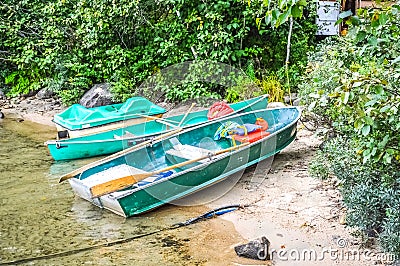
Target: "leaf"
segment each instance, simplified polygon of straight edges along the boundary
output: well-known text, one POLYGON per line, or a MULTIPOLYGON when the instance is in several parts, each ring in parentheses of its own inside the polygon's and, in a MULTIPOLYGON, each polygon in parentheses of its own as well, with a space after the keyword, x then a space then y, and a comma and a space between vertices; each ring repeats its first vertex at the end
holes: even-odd
POLYGON ((388 19, 387 15, 383 13, 382 12, 379 16, 379 24, 382 25, 386 24, 386 23, 388 19))
POLYGON ((271 23, 271 15, 266 15, 265 20, 266 25, 270 25, 271 23))
POLYGON ((361 120, 363 119, 356 119, 354 123, 354 128, 358 130, 362 128, 364 125, 363 121, 361 120))
POLYGON ((388 133, 378 145, 379 148, 382 149, 385 147, 389 140, 390 135, 389 137, 388 133))
POLYGON ((346 93, 345 91, 343 95, 342 93, 342 101, 344 104, 348 104, 346 103, 348 102, 350 93, 346 91, 346 93))
POLYGON ((374 121, 371 117, 367 116, 366 116, 362 119, 364 119, 365 123, 369 125, 373 125, 374 121))
POLYGON ((336 26, 342 23, 343 21, 343 19, 341 18, 337 20, 334 25, 336 26))
POLYGON ((370 132, 370 125, 364 125, 361 130, 361 132, 363 136, 367 136, 370 132))
POLYGON ((353 15, 353 14, 351 10, 347 10, 347 11, 340 13, 338 17, 342 19, 346 18, 353 15))
POLYGON ((380 109, 380 113, 384 113, 388 111, 389 110, 391 106, 389 105, 387 105, 385 106, 380 109))
POLYGON ((314 101, 308 106, 308 111, 312 111, 312 110, 316 105, 316 103, 318 102, 314 101))
POLYGON ((368 43, 373 46, 377 46, 378 42, 377 38, 374 36, 373 36, 368 39, 368 43))
POLYGON ((302 6, 307 6, 307 0, 299 0, 297 3, 297 5, 302 6))
POLYGON ((396 58, 391 62, 391 64, 395 64, 399 62, 400 60, 400 56, 396 58))
POLYGON ((296 18, 300 18, 302 15, 302 11, 298 5, 296 5, 292 7, 292 9, 291 13, 292 17, 296 18))
POLYGON ((352 16, 349 20, 350 24, 356 26, 360 25, 361 23, 361 19, 360 21, 359 17, 355 16, 352 16))
POLYGON ((379 95, 384 95, 384 91, 385 93, 383 86, 379 85, 377 86, 375 86, 375 93, 379 95))
POLYGON ((280 15, 281 14, 279 10, 275 9, 272 11, 272 19, 277 20, 280 15))
POLYGON ((364 40, 367 34, 365 31, 360 30, 357 34, 356 39, 359 43, 360 42, 364 40))
POLYGON ((256 25, 259 31, 261 23, 261 18, 256 18, 256 25))
POLYGON ((357 81, 353 83, 352 87, 355 88, 361 86, 363 83, 363 81, 357 81))
POLYGON ((277 23, 276 27, 277 27, 287 21, 287 19, 291 13, 291 8, 289 8, 289 9, 280 15, 277 21, 277 23))

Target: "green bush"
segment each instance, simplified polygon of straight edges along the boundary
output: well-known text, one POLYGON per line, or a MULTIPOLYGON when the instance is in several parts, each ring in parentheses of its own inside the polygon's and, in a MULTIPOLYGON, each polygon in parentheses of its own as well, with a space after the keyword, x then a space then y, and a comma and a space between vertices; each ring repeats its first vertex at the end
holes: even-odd
POLYGON ((309 111, 313 112, 321 121, 325 121, 327 126, 332 128, 340 137, 330 141, 310 166, 310 173, 317 177, 333 175, 339 177, 344 202, 347 208, 347 221, 349 225, 360 229, 369 236, 377 236, 384 250, 400 256, 399 220, 400 166, 400 136, 398 132, 400 128, 400 93, 399 89, 400 65, 400 46, 397 40, 400 35, 400 5, 394 5, 386 8, 369 10, 360 10, 357 16, 352 17, 349 21, 352 25, 346 38, 336 37, 322 42, 315 53, 310 56, 310 63, 300 88, 300 94, 309 111))
MULTIPOLYGON (((15 95, 46 87, 53 90, 67 103, 76 102, 81 94, 95 83, 109 82, 117 100, 122 100, 141 92, 136 90, 147 78, 168 66, 194 59, 202 60, 206 59, 231 65, 241 68, 251 61, 257 62, 255 68, 278 71, 284 64, 288 26, 282 18, 282 25, 277 30, 259 22, 265 11, 258 1, 246 2, 240 0, 218 1, 178 1, 174 0, 162 1, 134 1, 122 0, 117 2, 109 0, 101 1, 97 0, 89 1, 81 0, 45 1, 5 0, 0 3, 0 16, 8 19, 0 19, 0 87, 6 87, 9 95, 15 95)), ((307 61, 306 51, 315 44, 314 11, 296 20, 293 38, 291 73, 294 82, 307 61)), ((181 94, 182 87, 170 87, 171 91, 165 91, 168 100, 179 100, 191 97, 191 89, 196 96, 224 95, 226 90, 219 86, 199 84, 194 84, 186 86, 181 94)), ((292 13, 299 14, 298 6, 292 13)), ((308 10, 315 10, 312 5, 308 10)))
POLYGON ((347 208, 347 212, 346 221, 349 226, 355 227, 363 231, 366 236, 379 236, 380 242, 384 250, 400 256, 400 237, 399 232, 400 222, 399 217, 400 197, 400 178, 399 165, 385 166, 378 167, 370 164, 362 164, 358 158, 354 155, 356 152, 356 145, 354 141, 341 137, 337 137, 326 142, 324 146, 323 150, 319 151, 310 164, 309 169, 310 175, 316 178, 326 178, 331 175, 335 175, 340 181, 340 189, 343 197, 343 201, 347 208))

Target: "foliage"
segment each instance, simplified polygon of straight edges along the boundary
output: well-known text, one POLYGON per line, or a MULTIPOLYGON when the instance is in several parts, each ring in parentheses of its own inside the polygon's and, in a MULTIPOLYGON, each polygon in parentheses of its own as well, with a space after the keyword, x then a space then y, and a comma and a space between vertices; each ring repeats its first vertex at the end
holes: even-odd
MULTIPOLYGON (((117 2, 110 0, 101 1, 71 0, 44 1, 6 0, 0 3, 0 16, 6 19, 0 19, 0 87, 6 87, 10 95, 24 93, 44 87, 52 89, 67 103, 76 102, 80 95, 92 85, 96 83, 109 82, 117 100, 123 100, 134 94, 138 94, 137 89, 147 78, 168 66, 193 59, 207 59, 232 65, 240 69, 250 61, 257 62, 256 68, 277 71, 284 65, 285 44, 288 26, 284 24, 277 30, 259 22, 265 11, 257 2, 246 2, 239 0, 217 1, 203 1, 175 0, 159 1, 155 0, 133 1, 122 0, 117 2)), ((304 12, 306 15, 296 21, 296 32, 293 38, 293 77, 301 71, 307 60, 305 56, 308 47, 314 46, 314 12, 304 12)), ((166 97, 171 100, 179 100, 190 97, 193 89, 196 95, 223 95, 225 90, 218 86, 207 86, 203 84, 193 84, 183 89, 176 87, 166 91, 166 97)))
POLYGON ((368 236, 375 236, 380 235, 380 241, 385 250, 400 256, 400 236, 398 232, 400 224, 399 216, 400 172, 398 172, 400 165, 379 166, 368 164, 361 164, 359 160, 354 155, 357 149, 354 141, 339 136, 333 139, 328 140, 324 146, 323 150, 317 152, 317 155, 310 164, 310 174, 314 177, 320 178, 335 175, 341 182, 341 191, 343 196, 343 200, 347 207, 348 211, 346 220, 348 225, 356 227, 360 229, 368 236))
MULTIPOLYGON (((400 122, 398 118, 400 114, 400 93, 399 89, 400 65, 395 62, 400 55, 400 45, 392 39, 400 34, 399 27, 400 12, 394 10, 400 10, 400 6, 394 6, 383 13, 387 19, 377 26, 379 30, 373 30, 372 24, 374 20, 361 19, 366 25, 355 28, 349 32, 349 38, 335 42, 326 42, 319 53, 315 53, 313 62, 303 83, 301 93, 305 101, 309 106, 309 110, 329 119, 336 130, 351 135, 357 140, 358 152, 362 154, 363 162, 381 162, 389 165, 393 160, 400 161, 400 136, 396 133, 400 128, 400 122), (380 45, 373 42, 379 39, 380 45), (382 52, 390 49, 390 53, 382 52), (369 29, 368 33, 363 29, 369 29)), ((363 15, 370 15, 370 13, 364 11, 363 15)), ((378 14, 374 10, 375 17, 378 14)))
POLYGON ((385 251, 400 255, 399 215, 400 171, 400 137, 398 133, 400 126, 400 94, 399 90, 400 64, 400 46, 397 40, 400 33, 400 6, 395 5, 381 9, 362 10, 348 22, 352 24, 346 38, 333 38, 322 43, 317 52, 312 55, 305 78, 300 86, 300 94, 309 111, 314 113, 340 136, 344 136, 331 141, 310 165, 310 173, 317 177, 335 175, 341 180, 341 189, 348 213, 347 221, 350 226, 358 227, 369 236, 378 236, 381 244, 385 251))
POLYGON ((284 91, 283 85, 281 83, 278 79, 276 75, 272 74, 265 73, 261 74, 261 78, 257 78, 256 75, 253 63, 249 63, 246 68, 246 76, 241 76, 237 79, 237 83, 235 86, 229 87, 226 91, 225 99, 229 102, 237 102, 243 99, 247 99, 253 97, 259 96, 263 94, 269 94, 269 102, 274 102, 283 101, 284 91))

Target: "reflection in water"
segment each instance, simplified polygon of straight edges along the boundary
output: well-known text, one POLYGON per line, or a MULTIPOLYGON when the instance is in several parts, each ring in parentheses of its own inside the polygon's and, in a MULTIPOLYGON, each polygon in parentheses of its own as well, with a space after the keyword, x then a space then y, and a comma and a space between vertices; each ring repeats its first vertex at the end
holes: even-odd
MULTIPOLYGON (((58 177, 89 162, 82 160, 78 161, 54 163, 42 143, 56 133, 50 128, 27 122, 20 123, 5 119, 0 125, 0 185, 2 189, 0 211, 0 263, 8 261, 40 256, 81 248, 149 232, 183 221, 190 217, 197 215, 203 211, 195 208, 185 209, 167 206, 142 216, 126 219, 120 217, 108 211, 100 209, 83 200, 75 198, 68 183, 58 184, 58 177)), ((150 262, 164 261, 163 256, 160 252, 160 242, 142 238, 129 245, 133 249, 127 250, 127 246, 123 246, 111 248, 87 251, 80 254, 56 258, 45 261, 36 261, 34 265, 70 265, 87 263, 91 264, 118 265, 126 263, 126 259, 131 258, 130 262, 150 262), (103 257, 111 251, 111 256, 103 257)))

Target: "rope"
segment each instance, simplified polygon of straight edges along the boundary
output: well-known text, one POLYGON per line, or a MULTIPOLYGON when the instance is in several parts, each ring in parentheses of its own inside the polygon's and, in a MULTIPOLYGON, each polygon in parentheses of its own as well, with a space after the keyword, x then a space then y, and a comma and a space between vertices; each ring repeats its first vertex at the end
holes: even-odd
POLYGON ((54 258, 72 255, 86 251, 92 250, 104 247, 108 247, 133 241, 134 240, 149 236, 165 231, 173 230, 182 227, 186 226, 202 221, 209 219, 231 212, 240 208, 247 207, 247 205, 243 206, 244 205, 235 204, 237 205, 231 205, 218 208, 205 213, 197 217, 178 223, 174 224, 171 226, 153 231, 151 232, 133 236, 131 237, 118 240, 87 247, 77 249, 69 250, 51 254, 34 257, 25 258, 11 261, 4 262, 0 262, 0 265, 13 265, 54 258))

